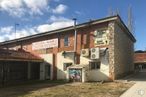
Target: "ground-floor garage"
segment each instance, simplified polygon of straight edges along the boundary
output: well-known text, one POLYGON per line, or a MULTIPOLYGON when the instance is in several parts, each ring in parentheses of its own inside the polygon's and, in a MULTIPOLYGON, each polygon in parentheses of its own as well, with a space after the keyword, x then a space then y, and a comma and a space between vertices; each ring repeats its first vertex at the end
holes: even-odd
POLYGON ((40 63, 34 62, 13 61, 0 61, 0 84, 1 86, 7 84, 14 84, 21 81, 22 83, 22 81, 31 80, 39 80, 40 76, 40 63))
POLYGON ((0 49, 0 86, 3 86, 7 84, 11 84, 21 82, 28 80, 39 80, 40 78, 40 64, 44 61, 41 58, 30 53, 22 50, 18 51, 4 49, 0 49))

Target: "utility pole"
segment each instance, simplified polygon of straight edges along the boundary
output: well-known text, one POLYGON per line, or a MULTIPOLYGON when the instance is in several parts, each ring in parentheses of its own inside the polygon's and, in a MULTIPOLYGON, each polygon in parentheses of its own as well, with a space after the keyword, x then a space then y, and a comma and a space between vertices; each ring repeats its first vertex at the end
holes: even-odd
POLYGON ((75 18, 73 18, 74 22, 74 65, 76 62, 76 54, 77 42, 77 36, 76 23, 77 19, 75 18))

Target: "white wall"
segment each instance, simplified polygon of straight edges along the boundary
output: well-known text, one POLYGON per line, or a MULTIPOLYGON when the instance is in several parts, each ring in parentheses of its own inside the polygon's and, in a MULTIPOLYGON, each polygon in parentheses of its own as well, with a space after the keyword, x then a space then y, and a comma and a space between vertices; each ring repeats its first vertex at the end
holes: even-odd
MULTIPOLYGON (((100 58, 101 64, 100 69, 90 70, 89 68, 87 72, 86 70, 87 74, 86 72, 86 77, 88 81, 98 81, 105 80, 109 80, 108 76, 109 78, 109 64, 108 59, 109 61, 108 56, 108 51, 107 54, 104 56, 100 56, 100 58)), ((89 61, 92 61, 89 56, 89 58, 85 57, 82 57, 81 55, 80 60, 80 64, 83 65, 87 65, 88 64, 89 66, 89 61)))
POLYGON ((67 52, 65 59, 64 56, 63 57, 62 53, 58 53, 57 56, 57 79, 67 79, 67 70, 64 71, 63 68, 64 70, 63 63, 73 63, 74 61, 74 53, 73 52, 69 52, 68 54, 67 52))
MULTIPOLYGON (((42 54, 39 56, 45 60, 45 62, 46 62, 50 64, 51 65, 50 69, 51 67, 51 78, 50 78, 52 81, 53 77, 53 54, 42 54)), ((40 66, 40 80, 45 80, 46 76, 45 75, 45 66, 46 64, 45 63, 41 63, 40 66)))
MULTIPOLYGON (((82 67, 88 67, 87 69, 84 69, 84 73, 81 73, 84 75, 82 75, 84 78, 83 77, 84 81, 98 81, 105 80, 109 80, 109 65, 108 52, 105 54, 107 55, 101 56, 100 57, 101 64, 100 69, 90 70, 89 68, 89 61, 93 61, 89 58, 80 56, 80 65, 82 65, 82 67)), ((65 79, 69 78, 67 77, 68 73, 67 75, 67 69, 66 71, 62 70, 64 69, 63 64, 64 63, 68 63, 72 62, 73 64, 74 57, 74 53, 68 53, 64 59, 64 55, 63 57, 62 53, 58 53, 57 56, 57 79, 65 79)), ((104 50, 107 48, 102 49, 104 50)))

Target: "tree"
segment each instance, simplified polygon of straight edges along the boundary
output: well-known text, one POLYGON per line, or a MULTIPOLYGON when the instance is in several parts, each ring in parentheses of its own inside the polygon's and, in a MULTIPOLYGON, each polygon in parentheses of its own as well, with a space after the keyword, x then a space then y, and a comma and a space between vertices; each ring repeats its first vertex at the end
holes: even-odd
POLYGON ((131 5, 129 5, 128 12, 128 28, 130 32, 134 35, 135 35, 134 32, 134 22, 132 13, 132 9, 131 5))

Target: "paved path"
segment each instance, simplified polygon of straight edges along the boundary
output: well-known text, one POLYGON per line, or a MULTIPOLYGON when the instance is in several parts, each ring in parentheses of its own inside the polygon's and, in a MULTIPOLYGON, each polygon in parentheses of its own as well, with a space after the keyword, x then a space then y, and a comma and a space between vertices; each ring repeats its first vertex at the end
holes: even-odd
POLYGON ((119 97, 146 97, 146 82, 138 82, 128 90, 122 95, 119 97))
POLYGON ((127 80, 137 83, 133 86, 123 94, 119 97, 146 97, 146 72, 142 72, 140 73, 139 73, 132 77, 127 79, 127 80))

